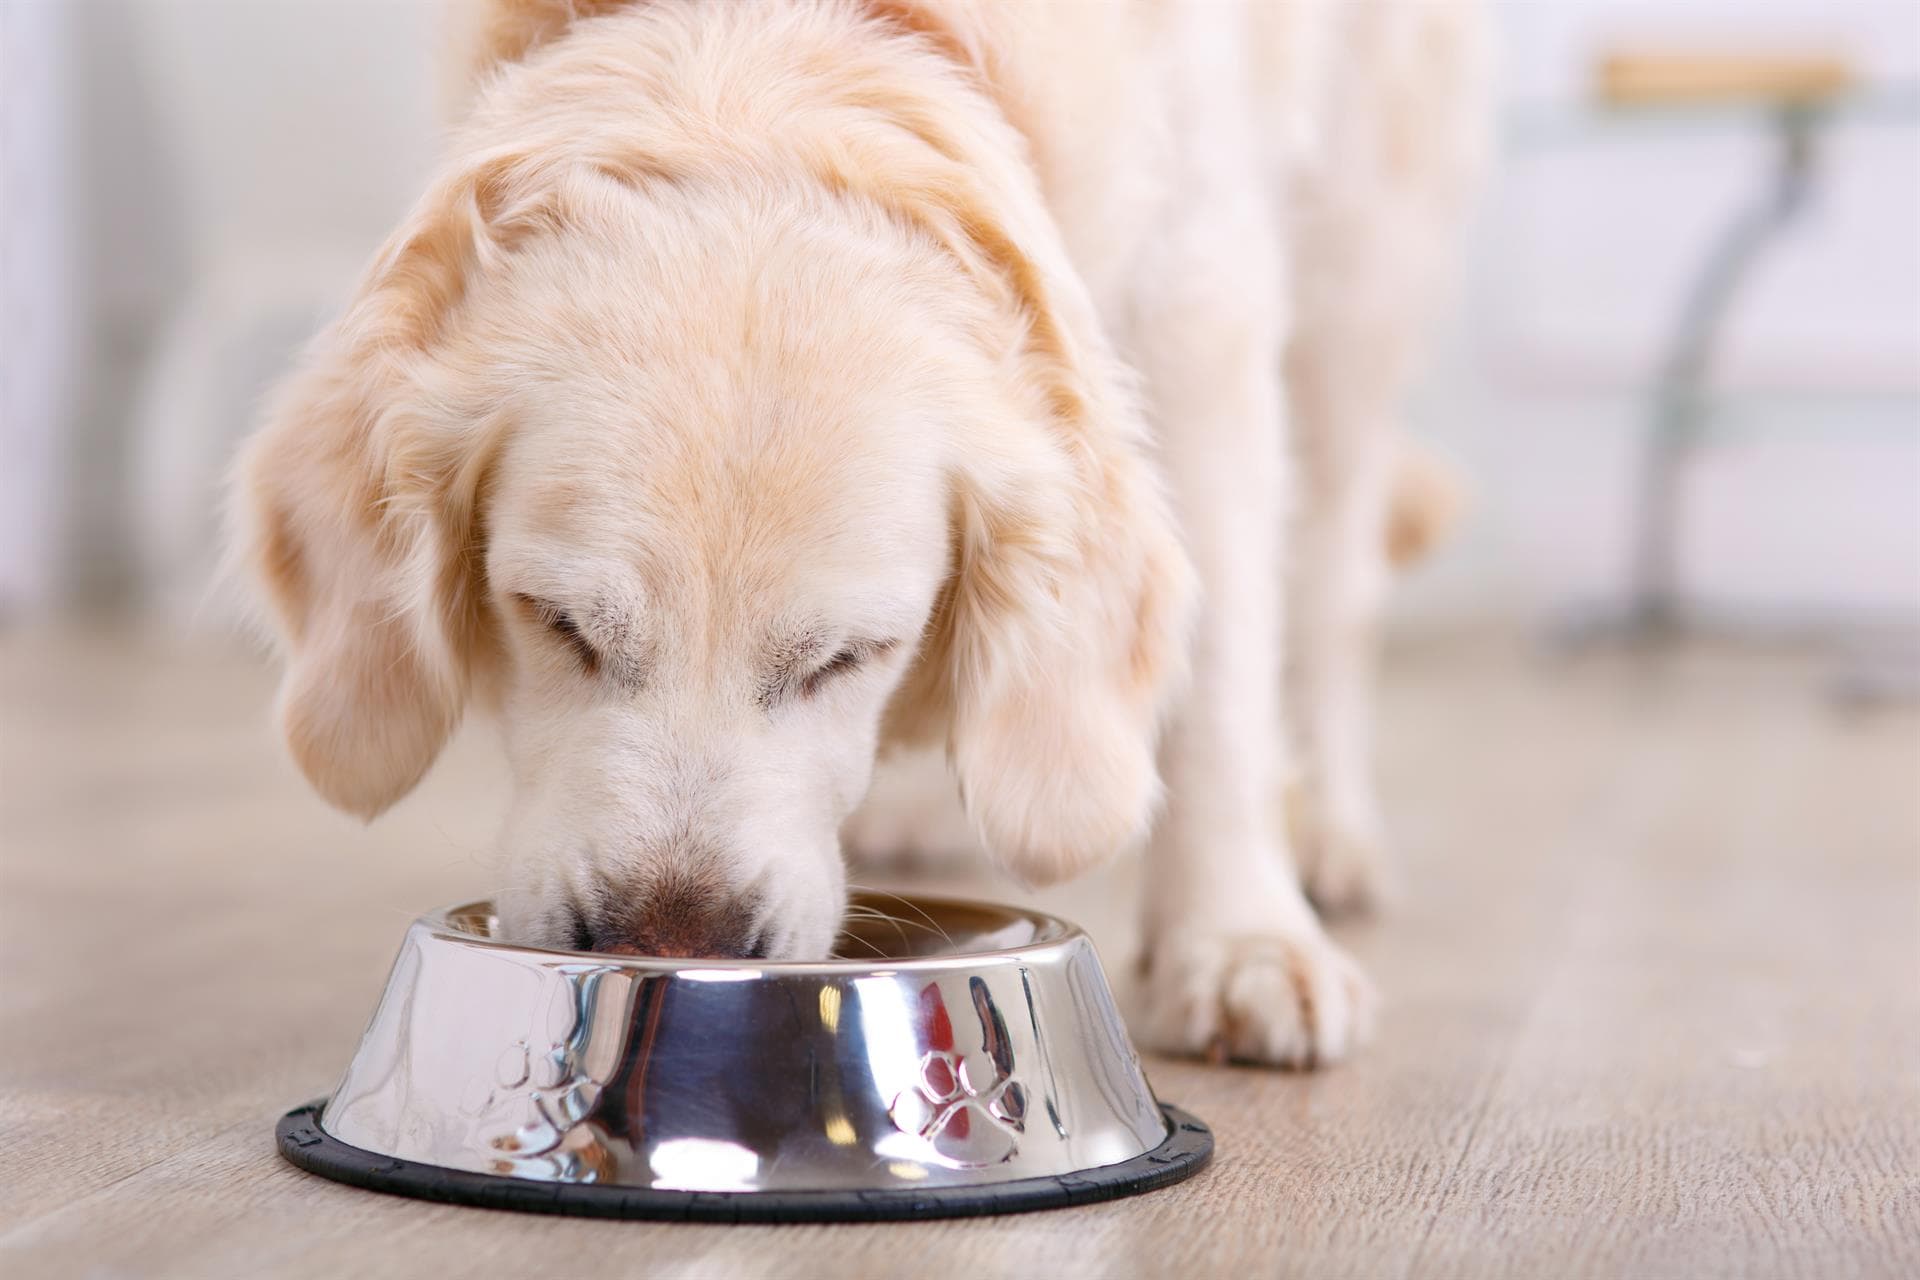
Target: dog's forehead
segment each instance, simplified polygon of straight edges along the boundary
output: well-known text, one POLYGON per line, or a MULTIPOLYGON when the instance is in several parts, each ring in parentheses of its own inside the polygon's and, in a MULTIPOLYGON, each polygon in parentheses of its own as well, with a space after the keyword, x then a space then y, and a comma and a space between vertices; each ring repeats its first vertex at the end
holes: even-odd
POLYGON ((947 564, 947 487, 936 461, 879 434, 789 422, 786 431, 717 433, 705 440, 673 437, 671 433, 585 433, 595 447, 585 447, 577 430, 524 434, 504 449, 493 483, 487 558, 501 588, 571 601, 605 598, 646 599, 651 613, 705 612, 715 600, 733 601, 762 616, 838 612, 832 601, 897 598, 910 614, 915 597, 928 596, 947 564))
POLYGON ((918 580, 944 571, 948 518, 947 417, 953 414, 950 344, 939 327, 899 312, 898 290, 855 290, 859 299, 843 297, 861 273, 825 270, 838 258, 823 251, 796 260, 811 289, 723 256, 705 264, 688 286, 641 300, 570 275, 566 291, 544 276, 545 292, 512 310, 516 323, 489 330, 483 352, 507 422, 487 489, 489 560, 495 567, 538 562, 549 573, 631 577, 660 605, 679 592, 791 602, 846 579, 918 580))
POLYGON ((620 548, 657 547, 663 551, 779 555, 803 551, 826 553, 845 543, 854 551, 894 528, 926 529, 944 520, 944 480, 936 459, 878 433, 796 423, 763 433, 716 432, 694 439, 640 426, 522 433, 504 451, 491 485, 496 531, 607 552, 620 548))

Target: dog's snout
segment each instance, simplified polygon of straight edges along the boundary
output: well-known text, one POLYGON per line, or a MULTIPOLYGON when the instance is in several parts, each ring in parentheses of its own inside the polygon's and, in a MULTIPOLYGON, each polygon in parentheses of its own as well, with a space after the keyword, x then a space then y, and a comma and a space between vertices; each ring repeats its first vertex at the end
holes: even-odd
POLYGON ((611 895, 601 911, 584 914, 585 932, 590 950, 611 954, 689 959, 753 959, 765 956, 756 899, 697 882, 637 890, 631 895, 611 895))
POLYGON ((624 956, 645 956, 681 959, 745 959, 762 958, 758 940, 729 930, 715 928, 705 921, 679 921, 654 929, 645 929, 635 932, 593 933, 593 951, 624 956))

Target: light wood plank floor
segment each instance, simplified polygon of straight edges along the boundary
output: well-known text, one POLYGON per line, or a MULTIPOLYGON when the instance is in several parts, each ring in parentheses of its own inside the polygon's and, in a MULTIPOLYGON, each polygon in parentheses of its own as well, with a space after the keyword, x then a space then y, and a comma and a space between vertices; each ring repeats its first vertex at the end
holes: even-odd
MULTIPOLYGON (((404 924, 416 910, 489 889, 496 872, 485 851, 502 781, 484 734, 469 735, 418 796, 369 829, 329 813, 303 789, 266 731, 271 677, 248 659, 110 631, 71 629, 0 634, 0 1274, 29 1275, 1023 1276, 1920 1275, 1920 722, 1903 710, 1844 716, 1823 703, 1814 662, 1696 650, 1652 673, 1610 659, 1549 666, 1507 643, 1452 643, 1399 654, 1388 681, 1384 768, 1408 871, 1407 901, 1391 919, 1342 929, 1389 997, 1377 1043, 1352 1065, 1314 1076, 1150 1062, 1157 1090, 1211 1120, 1220 1138, 1215 1166, 1188 1184, 1131 1201, 1003 1219, 878 1226, 754 1228, 575 1222, 428 1205, 337 1187, 280 1163, 269 1135, 278 1112, 330 1089, 369 1012, 404 924)), ((1116 981, 1127 968, 1126 867, 1046 900, 1093 925, 1116 981)))

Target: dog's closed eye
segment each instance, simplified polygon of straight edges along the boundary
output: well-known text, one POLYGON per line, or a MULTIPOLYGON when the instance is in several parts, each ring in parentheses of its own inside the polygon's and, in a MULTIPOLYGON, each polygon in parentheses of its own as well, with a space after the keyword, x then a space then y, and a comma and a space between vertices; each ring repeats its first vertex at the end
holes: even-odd
POLYGON ((793 646, 775 665, 763 687, 761 702, 769 706, 790 698, 811 699, 838 679, 858 670, 875 657, 888 653, 898 645, 895 639, 881 640, 852 640, 843 644, 821 662, 812 657, 825 648, 810 641, 793 646))
POLYGON ((553 602, 523 594, 515 594, 514 600, 573 653, 588 674, 597 673, 600 667, 600 655, 584 634, 572 614, 553 602))
POLYGON ((802 678, 798 686, 801 697, 813 697, 823 685, 835 677, 855 669, 871 654, 872 650, 847 645, 835 653, 826 662, 802 678))

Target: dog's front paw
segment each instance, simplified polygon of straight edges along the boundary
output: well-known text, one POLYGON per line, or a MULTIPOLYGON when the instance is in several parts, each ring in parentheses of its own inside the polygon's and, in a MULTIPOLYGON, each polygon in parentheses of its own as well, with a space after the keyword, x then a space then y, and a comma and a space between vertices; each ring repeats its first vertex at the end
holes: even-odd
POLYGON ((1161 1052, 1229 1061, 1308 1069, 1340 1061, 1369 1036, 1377 998, 1369 981, 1350 958, 1314 925, 1300 931, 1228 936, 1178 930, 1149 944, 1142 958, 1140 1039, 1161 1052))
POLYGON ((1285 791, 1285 822, 1301 883, 1313 903, 1324 912, 1338 914, 1375 911, 1391 904, 1398 889, 1383 822, 1371 801, 1340 804, 1322 787, 1296 780, 1285 791))

